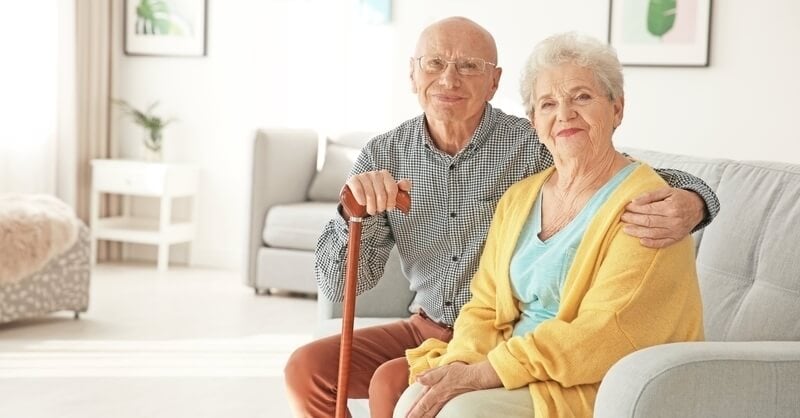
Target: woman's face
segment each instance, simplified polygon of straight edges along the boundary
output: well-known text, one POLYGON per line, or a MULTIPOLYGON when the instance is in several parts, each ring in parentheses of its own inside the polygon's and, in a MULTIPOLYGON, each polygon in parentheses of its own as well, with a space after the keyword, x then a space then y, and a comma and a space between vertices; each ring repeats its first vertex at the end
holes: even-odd
POLYGON ((599 84, 590 70, 573 64, 565 64, 541 71, 534 88, 534 96, 531 101, 534 110, 532 122, 542 142, 557 159, 584 158, 608 151, 612 147, 611 138, 613 130, 621 122, 623 111, 623 98, 609 99, 608 94, 599 84))

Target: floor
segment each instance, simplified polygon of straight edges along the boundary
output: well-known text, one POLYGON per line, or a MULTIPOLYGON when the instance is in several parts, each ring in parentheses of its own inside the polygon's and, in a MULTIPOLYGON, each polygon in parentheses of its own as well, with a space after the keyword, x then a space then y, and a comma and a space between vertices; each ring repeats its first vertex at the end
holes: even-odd
POLYGON ((0 325, 0 417, 28 418, 227 417, 290 417, 282 377, 283 365, 294 348, 311 340, 316 316, 314 299, 282 296, 256 296, 237 274, 232 272, 172 267, 165 273, 157 273, 152 265, 117 265, 101 264, 93 270, 90 309, 76 321, 66 312, 39 319, 0 325))

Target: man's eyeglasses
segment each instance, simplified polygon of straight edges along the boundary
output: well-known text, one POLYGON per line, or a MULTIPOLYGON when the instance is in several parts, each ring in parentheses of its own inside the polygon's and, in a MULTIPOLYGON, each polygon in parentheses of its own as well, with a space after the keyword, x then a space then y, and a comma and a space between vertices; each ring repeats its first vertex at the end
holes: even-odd
POLYGON ((444 72, 447 68, 449 64, 454 64, 458 73, 465 76, 471 76, 484 74, 486 70, 487 65, 495 66, 497 65, 480 58, 470 57, 459 58, 453 61, 449 61, 440 56, 421 56, 416 59, 421 70, 428 74, 439 74, 444 72))

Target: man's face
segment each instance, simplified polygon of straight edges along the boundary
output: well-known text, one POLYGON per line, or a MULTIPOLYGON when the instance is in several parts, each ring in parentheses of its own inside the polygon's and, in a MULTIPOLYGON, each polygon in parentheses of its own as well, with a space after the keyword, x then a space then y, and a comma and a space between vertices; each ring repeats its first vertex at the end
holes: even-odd
POLYGON ((488 63, 496 63, 496 54, 493 44, 487 41, 484 35, 469 25, 450 24, 427 30, 420 39, 415 56, 410 59, 410 73, 413 92, 417 94, 419 102, 429 120, 447 124, 452 123, 456 124, 471 121, 479 121, 482 115, 485 102, 490 101, 497 89, 502 70, 494 65, 486 64, 482 74, 465 75, 458 72, 456 62, 469 58, 479 58, 488 63), (443 60, 453 62, 445 65, 444 71, 437 73, 429 73, 420 68, 419 57, 439 57, 443 60))

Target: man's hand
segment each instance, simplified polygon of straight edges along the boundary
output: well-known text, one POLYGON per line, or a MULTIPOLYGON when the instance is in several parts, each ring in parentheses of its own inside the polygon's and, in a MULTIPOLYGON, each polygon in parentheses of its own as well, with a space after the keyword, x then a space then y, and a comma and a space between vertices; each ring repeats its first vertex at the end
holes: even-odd
POLYGON ((371 171, 353 176, 346 182, 353 194, 353 196, 360 205, 366 206, 367 213, 371 215, 394 209, 396 205, 396 197, 399 190, 410 191, 412 183, 408 180, 402 180, 397 182, 387 170, 371 171))
POLYGON ((408 413, 407 418, 434 418, 446 403, 460 394, 472 391, 496 388, 502 386, 500 379, 488 361, 472 365, 467 365, 463 363, 454 363, 429 370, 418 376, 417 381, 426 388, 408 413))
POLYGON ((621 220, 629 225, 624 226, 624 232, 632 236, 639 238, 642 245, 653 248, 663 248, 683 239, 705 217, 705 202, 696 193, 681 189, 672 188, 668 186, 639 196, 626 206, 626 212, 621 216, 621 220))

